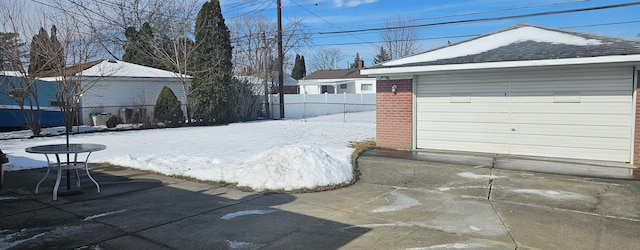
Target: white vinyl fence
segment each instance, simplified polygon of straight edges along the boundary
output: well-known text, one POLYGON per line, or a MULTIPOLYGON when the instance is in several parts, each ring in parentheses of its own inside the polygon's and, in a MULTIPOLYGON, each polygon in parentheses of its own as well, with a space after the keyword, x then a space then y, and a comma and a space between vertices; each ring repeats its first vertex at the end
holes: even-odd
MULTIPOLYGON (((352 93, 334 94, 326 94, 284 94, 285 118, 304 118, 323 115, 354 112, 371 111, 376 109, 376 94, 356 94, 352 93)), ((272 118, 279 118, 280 114, 279 95, 270 95, 270 109, 272 118)))

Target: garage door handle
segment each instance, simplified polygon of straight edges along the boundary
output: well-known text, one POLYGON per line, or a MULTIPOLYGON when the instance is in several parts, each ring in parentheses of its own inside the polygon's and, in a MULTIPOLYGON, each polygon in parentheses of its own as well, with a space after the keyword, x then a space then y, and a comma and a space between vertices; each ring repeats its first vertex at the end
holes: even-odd
POLYGON ((511 130, 511 131, 515 132, 516 131, 513 127, 511 130))

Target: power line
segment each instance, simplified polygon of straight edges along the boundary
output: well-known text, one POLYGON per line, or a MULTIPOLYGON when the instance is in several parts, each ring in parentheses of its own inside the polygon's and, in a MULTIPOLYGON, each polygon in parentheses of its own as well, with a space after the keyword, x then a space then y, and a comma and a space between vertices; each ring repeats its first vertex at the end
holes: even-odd
POLYGON ((518 15, 472 19, 461 20, 442 22, 423 24, 404 26, 385 27, 353 30, 347 30, 327 32, 319 32, 319 34, 333 34, 354 33, 372 31, 376 31, 411 28, 426 27, 469 23, 504 20, 511 19, 540 16, 561 14, 581 12, 616 8, 627 7, 638 5, 640 5, 640 2, 632 2, 628 3, 601 6, 582 8, 565 10, 542 12, 518 15))
MULTIPOLYGON (((574 1, 557 2, 542 4, 530 5, 517 7, 498 9, 482 11, 469 12, 453 14, 421 18, 413 18, 408 21, 418 21, 440 19, 456 17, 469 16, 485 14, 502 12, 518 10, 537 8, 544 7, 560 5, 577 3, 578 2, 586 2, 590 0, 572 0, 574 1)), ((379 24, 385 24, 388 22, 378 22, 374 23, 366 23, 349 25, 342 27, 365 26, 379 24)), ((321 27, 317 29, 322 29, 321 27)))
MULTIPOLYGON (((603 23, 589 24, 573 26, 557 27, 560 29, 570 29, 590 27, 605 26, 616 25, 636 23, 640 23, 640 20, 635 20, 633 21, 611 22, 607 23, 603 23)), ((434 40, 449 39, 464 38, 471 37, 475 37, 483 34, 461 34, 463 35, 442 36, 421 38, 412 40, 419 41, 434 40)), ((312 46, 336 46, 353 45, 362 44, 357 42, 346 42, 342 43, 318 44, 312 46)), ((375 43, 377 44, 385 42, 383 41, 369 41, 366 43, 375 43)), ((398 40, 401 41, 407 41, 405 40, 398 40)))

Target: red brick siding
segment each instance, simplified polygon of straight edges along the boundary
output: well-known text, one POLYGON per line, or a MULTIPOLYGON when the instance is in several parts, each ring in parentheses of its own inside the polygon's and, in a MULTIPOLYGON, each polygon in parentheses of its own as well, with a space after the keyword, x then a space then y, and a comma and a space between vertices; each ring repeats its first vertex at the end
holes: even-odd
MULTIPOLYGON (((633 164, 636 165, 640 165, 640 104, 639 106, 640 101, 637 96, 636 97, 636 101, 635 126, 634 143, 633 164)), ((640 71, 638 71, 637 74, 636 81, 637 79, 637 84, 636 95, 640 92, 640 87, 640 71)))
POLYGON ((404 80, 377 80, 376 87, 376 147, 412 150, 412 79, 406 79, 404 80), (393 94, 392 89, 392 85, 397 85, 397 92, 393 94))

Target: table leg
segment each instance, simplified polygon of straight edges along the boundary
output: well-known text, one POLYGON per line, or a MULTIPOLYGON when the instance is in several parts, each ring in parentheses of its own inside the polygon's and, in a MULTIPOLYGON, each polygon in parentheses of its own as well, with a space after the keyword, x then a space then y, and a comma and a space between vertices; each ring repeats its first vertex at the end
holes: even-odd
MULTIPOLYGON (((67 187, 65 191, 58 194, 61 196, 65 196, 79 194, 83 193, 82 189, 71 190, 70 179, 70 171, 68 168, 66 171, 66 176, 67 180, 66 181, 67 187)), ((58 154, 56 154, 56 159, 58 163, 58 170, 56 183, 54 187, 54 200, 57 200, 58 192, 59 187, 61 179, 62 164, 61 162, 58 154)))

